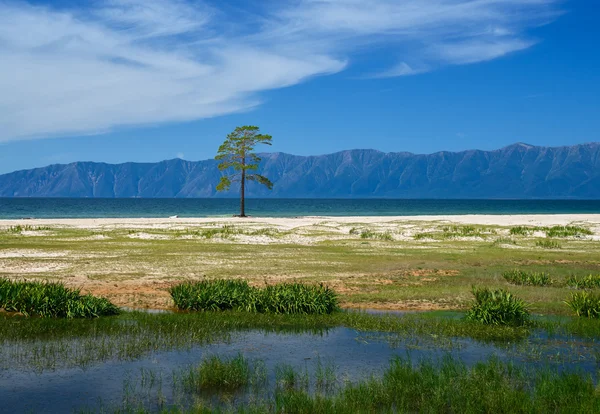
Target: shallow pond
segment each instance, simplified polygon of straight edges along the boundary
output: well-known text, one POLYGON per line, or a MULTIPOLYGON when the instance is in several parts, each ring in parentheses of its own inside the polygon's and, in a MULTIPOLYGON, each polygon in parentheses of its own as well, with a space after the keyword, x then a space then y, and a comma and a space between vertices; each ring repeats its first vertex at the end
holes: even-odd
MULTIPOLYGON (((206 357, 212 355, 231 357, 240 353, 252 361, 261 361, 266 370, 268 383, 267 390, 274 387, 275 380, 274 373, 279 366, 288 365, 312 377, 319 366, 325 365, 334 368, 336 381, 343 382, 380 375, 395 355, 417 361, 425 359, 435 360, 450 355, 470 365, 495 356, 501 360, 529 366, 549 366, 554 370, 574 370, 595 376, 599 366, 598 339, 581 340, 571 338, 549 337, 539 332, 522 341, 500 344, 487 344, 468 339, 440 338, 433 336, 409 337, 394 333, 361 332, 347 328, 339 327, 324 330, 320 333, 298 333, 292 334, 268 333, 258 330, 234 333, 229 340, 202 346, 195 346, 182 350, 152 352, 136 360, 122 361, 95 362, 83 368, 62 368, 40 371, 30 368, 7 365, 0 372, 0 413, 33 412, 72 412, 109 410, 139 405, 152 412, 175 404, 189 407, 195 399, 179 389, 176 379, 185 370, 197 365, 206 357)), ((227 402, 243 401, 248 395, 233 395, 227 402)))

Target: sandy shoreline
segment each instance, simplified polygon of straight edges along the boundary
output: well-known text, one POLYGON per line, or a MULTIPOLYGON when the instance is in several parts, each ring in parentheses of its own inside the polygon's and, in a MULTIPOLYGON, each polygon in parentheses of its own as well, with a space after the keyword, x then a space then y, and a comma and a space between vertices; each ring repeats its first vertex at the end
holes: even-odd
POLYGON ((181 218, 83 218, 57 219, 8 219, 0 220, 0 227, 4 227, 20 225, 41 226, 63 226, 79 228, 127 227, 151 227, 162 228, 179 227, 188 225, 223 224, 276 226, 283 228, 290 228, 315 225, 325 222, 344 224, 358 223, 373 224, 382 223, 425 222, 446 222, 450 223, 507 226, 523 225, 536 226, 566 225, 572 223, 594 225, 600 225, 600 214, 555 214, 497 215, 474 215, 438 215, 416 216, 308 216, 288 218, 268 217, 251 217, 242 219, 237 217, 181 218))

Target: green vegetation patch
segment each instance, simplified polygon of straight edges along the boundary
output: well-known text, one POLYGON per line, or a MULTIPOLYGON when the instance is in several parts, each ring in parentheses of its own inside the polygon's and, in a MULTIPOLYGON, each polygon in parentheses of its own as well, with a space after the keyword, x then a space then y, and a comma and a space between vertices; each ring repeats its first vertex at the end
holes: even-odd
POLYGON ((187 388, 195 390, 216 390, 229 392, 241 389, 249 385, 250 379, 250 367, 249 362, 241 353, 232 358, 222 358, 215 355, 203 360, 199 367, 191 369, 183 378, 184 383, 187 388))
POLYGON ((559 249, 562 247, 561 246, 557 241, 553 240, 543 239, 544 240, 540 240, 536 241, 536 246, 539 247, 547 249, 559 249))
POLYGON ((576 276, 572 276, 567 279, 567 285, 574 288, 581 289, 587 289, 600 288, 600 275, 589 275, 581 278, 579 278, 576 276))
POLYGON ((381 377, 347 384, 336 393, 316 394, 294 388, 281 388, 276 391, 273 402, 265 404, 266 412, 299 413, 353 413, 390 412, 499 413, 598 412, 600 408, 600 397, 591 378, 577 374, 544 370, 527 370, 492 359, 469 368, 464 363, 448 357, 439 364, 427 360, 414 365, 406 359, 395 358, 381 377))
POLYGON ((548 286, 552 284, 552 280, 550 279, 549 275, 545 273, 535 272, 530 272, 519 270, 511 270, 503 273, 503 277, 510 283, 516 285, 544 286, 548 286))
POLYGON ((569 226, 558 226, 546 227, 534 227, 520 226, 512 227, 509 232, 512 235, 528 236, 532 234, 536 231, 544 232, 547 237, 554 238, 579 237, 579 236, 592 235, 592 231, 586 228, 579 226, 567 225, 569 226))
POLYGON ((173 286, 169 290, 177 308, 181 310, 204 311, 238 310, 259 313, 294 314, 328 314, 339 310, 337 293, 322 284, 316 285, 308 285, 297 283, 286 283, 268 286, 262 289, 249 286, 246 281, 234 280, 209 280, 211 281, 189 282, 173 286))
POLYGON ((549 228, 544 229, 545 233, 546 233, 547 237, 573 237, 589 235, 594 234, 588 229, 583 227, 577 226, 554 226, 549 228))
POLYGON ((466 319, 470 321, 478 322, 489 325, 501 325, 522 326, 528 323, 529 319, 529 312, 526 305, 523 301, 504 289, 492 290, 485 288, 472 287, 472 292, 475 298, 475 302, 466 314, 466 319))
POLYGON ((587 292, 579 292, 572 294, 571 300, 566 300, 565 303, 575 312, 577 316, 581 317, 594 318, 600 318, 600 295, 587 292))
POLYGON ((34 316, 64 318, 92 318, 119 314, 119 309, 107 299, 89 295, 81 295, 80 291, 67 288, 61 283, 56 282, 24 281, 13 281, 5 279, 0 279, 0 307, 8 312, 19 312, 26 316, 34 316))

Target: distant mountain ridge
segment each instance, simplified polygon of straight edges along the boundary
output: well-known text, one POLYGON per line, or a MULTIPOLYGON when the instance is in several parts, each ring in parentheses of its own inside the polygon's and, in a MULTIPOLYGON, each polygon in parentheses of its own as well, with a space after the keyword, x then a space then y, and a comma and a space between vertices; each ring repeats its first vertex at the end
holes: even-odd
MULTIPOLYGON (((379 197, 404 198, 600 198, 600 143, 596 142, 564 147, 541 147, 518 143, 493 151, 472 150, 457 152, 437 152, 432 154, 386 153, 374 150, 349 150, 320 156, 298 156, 282 153, 261 153, 260 171, 274 182, 272 192, 251 182, 248 186, 248 196, 253 197, 303 198, 358 198, 379 197)), ((80 162, 19 171, 0 175, 0 197, 141 197, 148 198, 171 197, 212 197, 237 196, 237 189, 233 188, 227 193, 217 193, 215 188, 221 174, 215 160, 193 161, 174 159, 155 163, 135 163, 113 164, 90 162, 80 162)))

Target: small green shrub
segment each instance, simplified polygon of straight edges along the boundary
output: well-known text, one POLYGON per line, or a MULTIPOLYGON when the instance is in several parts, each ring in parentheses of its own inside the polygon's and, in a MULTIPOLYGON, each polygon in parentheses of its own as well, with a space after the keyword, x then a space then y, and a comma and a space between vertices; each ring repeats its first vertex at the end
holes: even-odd
POLYGON ((562 247, 561 246, 557 241, 544 239, 545 240, 540 240, 536 241, 536 246, 539 247, 547 249, 559 249, 562 247))
POLYGON ((522 226, 515 226, 517 227, 512 227, 509 232, 512 235, 528 236, 529 235, 535 231, 535 228, 528 227, 522 226))
POLYGON ((552 282, 548 274, 544 273, 530 272, 519 270, 514 270, 510 271, 503 272, 503 276, 509 283, 517 285, 545 286, 548 286, 552 284, 552 282))
POLYGON ((568 305, 579 317, 596 318, 600 318, 600 295, 587 292, 580 292, 572 294, 571 300, 565 300, 564 303, 568 305))
POLYGON ((543 230, 546 232, 547 237, 571 237, 589 235, 593 235, 593 232, 586 228, 578 226, 554 226, 543 230))
POLYGON ((432 234, 430 233, 417 233, 413 235, 414 240, 418 240, 429 239, 433 238, 432 234))
POLYGON ((356 227, 352 227, 349 231, 349 234, 352 235, 359 235, 360 233, 360 229, 356 227))
POLYGON ((495 290, 491 290, 487 288, 481 288, 473 287, 472 292, 476 300, 466 315, 466 319, 470 321, 479 322, 484 324, 501 325, 521 326, 526 324, 529 319, 529 312, 525 303, 520 299, 503 289, 495 290))
POLYGON ((442 228, 443 233, 441 237, 446 239, 450 238, 459 237, 485 237, 484 230, 473 226, 467 225, 465 226, 446 226, 442 228))
POLYGON ((263 313, 298 314, 329 314, 339 309, 338 298, 334 291, 323 285, 308 285, 297 283, 285 283, 268 286, 262 289, 249 286, 246 281, 234 280, 210 280, 212 281, 190 282, 182 283, 171 287, 169 291, 178 309, 193 311, 212 311, 235 310, 263 313))
POLYGON ((493 242, 493 245, 500 245, 505 244, 512 245, 516 245, 516 241, 510 238, 502 237, 500 237, 493 242))
POLYGON ((387 231, 383 233, 378 233, 373 231, 369 229, 365 229, 367 230, 363 230, 360 234, 361 239, 377 239, 387 241, 392 241, 393 237, 391 233, 387 231))
POLYGON ((0 307, 9 312, 19 312, 27 316, 33 316, 67 318, 92 318, 102 316, 115 315, 120 313, 119 309, 107 299, 89 295, 81 295, 79 290, 66 288, 62 283, 55 282, 23 281, 12 281, 0 278, 0 307))
POLYGON ((600 288, 600 275, 589 275, 582 278, 578 278, 577 276, 572 276, 566 280, 567 285, 574 288, 581 289, 587 289, 600 288))

